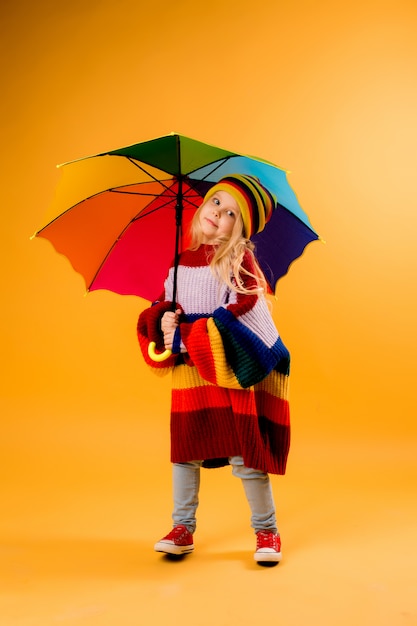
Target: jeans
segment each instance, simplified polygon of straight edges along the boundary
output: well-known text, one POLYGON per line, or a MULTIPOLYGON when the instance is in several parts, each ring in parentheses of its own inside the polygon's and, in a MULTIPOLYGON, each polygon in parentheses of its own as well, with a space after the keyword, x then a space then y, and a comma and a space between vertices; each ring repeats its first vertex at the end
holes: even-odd
MULTIPOLYGON (((241 456, 229 457, 229 462, 232 467, 232 474, 241 479, 251 511, 251 525, 255 532, 266 530, 277 532, 277 527, 274 501, 269 476, 263 472, 245 467, 241 456)), ((199 502, 200 472, 202 461, 194 461, 186 463, 173 463, 173 489, 174 507, 172 518, 175 526, 179 524, 185 525, 192 534, 196 528, 196 513, 199 502)))

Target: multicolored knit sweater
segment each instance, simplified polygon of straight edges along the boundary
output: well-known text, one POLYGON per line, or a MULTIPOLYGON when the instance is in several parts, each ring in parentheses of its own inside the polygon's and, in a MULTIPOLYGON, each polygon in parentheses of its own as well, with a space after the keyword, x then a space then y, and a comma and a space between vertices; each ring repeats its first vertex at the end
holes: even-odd
MULTIPOLYGON (((141 313, 138 323, 138 338, 145 361, 161 375, 173 371, 171 418, 171 462, 204 460, 207 466, 225 464, 229 456, 242 455, 246 466, 270 473, 285 474, 290 438, 288 392, 289 354, 277 332, 264 297, 255 295, 243 295, 231 290, 214 276, 209 266, 213 245, 202 245, 197 251, 185 251, 181 256, 178 271, 177 303, 183 312, 175 337, 173 354, 164 362, 155 362, 150 359, 147 352, 149 343, 154 340, 158 350, 165 350, 159 321, 166 310, 170 310, 173 291, 173 267, 169 271, 161 300, 141 313)), ((247 253, 242 266, 253 272, 251 256, 247 253)), ((244 279, 248 288, 253 284, 253 279, 244 279)))

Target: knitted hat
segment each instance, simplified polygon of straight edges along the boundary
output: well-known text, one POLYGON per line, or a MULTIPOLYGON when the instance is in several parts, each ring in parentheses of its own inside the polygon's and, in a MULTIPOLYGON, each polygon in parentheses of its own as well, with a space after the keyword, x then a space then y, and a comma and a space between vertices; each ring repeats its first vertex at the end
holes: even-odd
POLYGON ((249 239, 253 235, 263 230, 271 216, 272 212, 276 205, 276 200, 272 194, 262 185, 258 179, 250 175, 236 174, 231 174, 219 180, 207 193, 204 199, 205 202, 218 191, 226 191, 235 199, 240 209, 244 226, 244 236, 249 239))

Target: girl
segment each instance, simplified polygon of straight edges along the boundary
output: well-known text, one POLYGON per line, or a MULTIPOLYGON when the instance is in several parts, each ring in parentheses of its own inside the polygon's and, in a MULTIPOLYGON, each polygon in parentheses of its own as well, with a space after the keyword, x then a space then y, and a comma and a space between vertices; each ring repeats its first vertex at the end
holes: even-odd
POLYGON ((197 510, 201 467, 218 467, 231 464, 233 475, 241 479, 251 511, 251 524, 256 534, 255 560, 260 563, 281 561, 281 550, 269 473, 285 474, 290 437, 288 396, 289 354, 275 328, 265 297, 266 283, 254 255, 250 237, 263 229, 275 206, 275 199, 259 181, 251 176, 234 174, 222 179, 209 190, 191 224, 191 247, 180 255, 176 304, 172 308, 174 268, 170 269, 161 299, 139 316, 138 338, 146 362, 161 373, 173 372, 171 419, 171 460, 173 464, 173 530, 155 544, 155 550, 169 554, 182 555, 192 552, 197 510), (154 362, 148 355, 149 342, 155 342, 158 350, 170 349, 172 354, 165 362, 154 362))

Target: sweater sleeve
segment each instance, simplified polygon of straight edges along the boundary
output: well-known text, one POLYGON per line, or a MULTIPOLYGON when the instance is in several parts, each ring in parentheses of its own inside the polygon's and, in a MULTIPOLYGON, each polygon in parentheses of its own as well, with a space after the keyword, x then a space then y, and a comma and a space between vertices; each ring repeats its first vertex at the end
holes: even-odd
MULTIPOLYGON (((290 356, 278 333, 263 295, 252 295, 236 294, 232 302, 215 310, 211 316, 180 324, 181 339, 191 360, 203 378, 219 386, 233 388, 246 388, 262 381, 273 369, 285 375, 289 375, 290 356)), ((247 261, 247 268, 251 270, 250 257, 247 261)), ((253 280, 249 278, 246 284, 253 280)))
POLYGON ((229 311, 222 307, 214 312, 212 317, 200 319, 192 323, 181 323, 181 336, 191 361, 197 368, 201 376, 210 382, 219 386, 238 389, 247 388, 262 381, 273 369, 288 376, 290 359, 289 352, 278 335, 273 344, 269 345, 265 338, 261 336, 244 324, 229 311))
POLYGON ((163 314, 171 309, 171 303, 166 301, 156 303, 147 309, 140 314, 137 326, 137 334, 139 343, 145 362, 160 374, 164 375, 169 372, 176 363, 179 354, 173 354, 167 359, 161 362, 157 362, 151 359, 148 354, 148 347, 151 342, 155 342, 157 352, 162 352, 165 350, 163 336, 160 325, 163 314))

